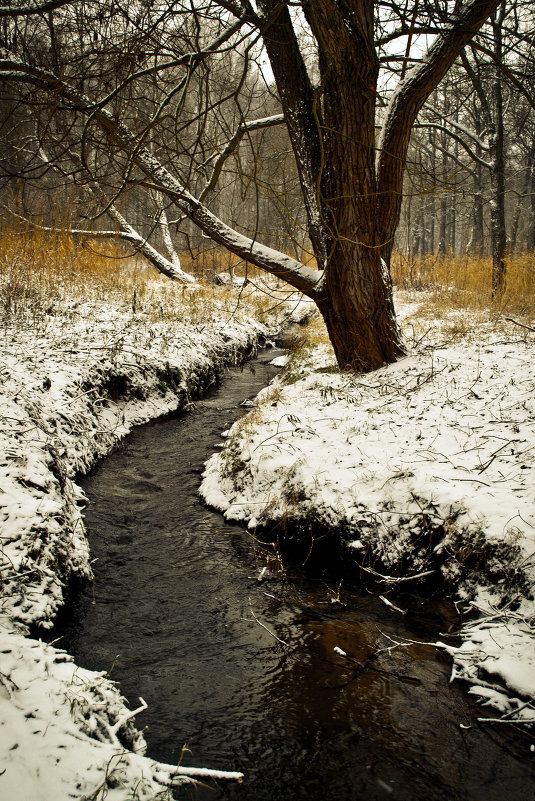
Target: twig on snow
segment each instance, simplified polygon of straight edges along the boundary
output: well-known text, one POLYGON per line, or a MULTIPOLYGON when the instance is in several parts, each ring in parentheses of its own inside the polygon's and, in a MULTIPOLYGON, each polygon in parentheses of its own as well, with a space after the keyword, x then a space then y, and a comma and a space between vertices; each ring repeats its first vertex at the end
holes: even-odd
POLYGON ((514 324, 524 328, 530 331, 535 332, 535 328, 532 327, 528 325, 524 324, 509 317, 505 317, 504 319, 514 324))

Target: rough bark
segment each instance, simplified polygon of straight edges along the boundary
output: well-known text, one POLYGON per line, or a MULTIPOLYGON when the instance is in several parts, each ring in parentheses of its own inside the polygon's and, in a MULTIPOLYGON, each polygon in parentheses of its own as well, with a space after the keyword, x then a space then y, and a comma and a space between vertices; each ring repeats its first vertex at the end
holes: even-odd
POLYGON ((323 166, 321 123, 321 110, 300 51, 287 5, 279 0, 259 0, 258 4, 266 16, 263 39, 274 75, 290 139, 295 156, 308 222, 308 232, 319 267, 324 269, 328 254, 324 221, 325 213, 322 205, 320 185, 323 166))
POLYGON ((404 354, 404 350, 394 311, 390 279, 387 267, 381 260, 378 250, 360 247, 351 242, 339 242, 329 261, 329 269, 324 297, 317 304, 326 324, 340 367, 364 372, 395 361, 404 354))
POLYGON ((324 119, 323 130, 323 158, 327 167, 322 175, 321 188, 326 209, 329 231, 329 256, 325 272, 325 296, 318 305, 323 316, 341 368, 369 370, 396 359, 404 352, 395 317, 388 271, 381 262, 375 223, 377 219, 377 200, 375 166, 375 106, 378 63, 373 41, 373 1, 353 2, 354 15, 339 12, 338 3, 322 0, 305 4, 306 15, 319 44, 324 119))

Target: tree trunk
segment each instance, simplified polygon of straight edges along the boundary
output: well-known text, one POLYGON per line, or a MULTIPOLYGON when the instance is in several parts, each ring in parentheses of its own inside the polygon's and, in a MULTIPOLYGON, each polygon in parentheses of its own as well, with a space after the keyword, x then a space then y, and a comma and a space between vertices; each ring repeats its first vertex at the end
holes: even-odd
MULTIPOLYGON (((474 200, 473 215, 471 235, 468 247, 468 252, 478 258, 482 258, 484 254, 484 212, 483 189, 483 168, 480 162, 476 161, 474 168, 474 200)), ((479 109, 475 100, 474 105, 475 127, 477 136, 481 136, 482 126, 479 109)), ((476 144, 475 151, 476 155, 481 157, 482 151, 480 144, 476 144)))
POLYGON ((330 259, 330 267, 327 279, 325 297, 317 303, 326 325, 340 368, 361 371, 368 371, 394 361, 405 353, 395 315, 388 271, 377 250, 363 247, 347 241, 338 243, 330 259))
POLYGON ((529 167, 529 195, 528 220, 526 242, 528 252, 535 251, 535 140, 534 138, 533 146, 528 163, 529 167))
MULTIPOLYGON (((506 264, 505 260, 507 243, 506 234, 505 207, 505 164, 503 110, 503 102, 501 77, 498 72, 494 78, 492 86, 492 103, 494 115, 494 122, 489 139, 489 150, 491 158, 491 183, 492 197, 490 205, 492 252, 492 294, 493 298, 502 294, 505 288, 506 270, 506 264)), ((502 54, 501 23, 494 17, 493 22, 494 52, 496 63, 500 63, 502 54)))
POLYGON ((348 15, 346 19, 331 0, 320 0, 306 7, 307 18, 319 41, 323 107, 323 151, 326 168, 320 173, 318 183, 325 209, 328 234, 325 248, 329 254, 325 271, 324 297, 318 302, 340 367, 368 371, 395 360, 404 352, 395 318, 389 269, 381 260, 377 228, 377 191, 375 165, 375 94, 379 65, 373 42, 373 2, 363 2, 359 19, 348 15))
MULTIPOLYGON (((441 141, 440 141, 442 157, 441 162, 441 176, 442 190, 440 195, 439 224, 439 228, 438 255, 445 255, 447 251, 448 233, 448 210, 449 200, 446 185, 448 178, 448 170, 449 160, 447 152, 447 138, 445 133, 441 133, 441 141)), ((443 113, 446 118, 449 110, 446 98, 444 95, 443 104, 443 113)))
POLYGON ((484 254, 484 207, 482 194, 480 190, 475 193, 474 201, 472 234, 469 246, 470 253, 479 258, 482 258, 484 254))

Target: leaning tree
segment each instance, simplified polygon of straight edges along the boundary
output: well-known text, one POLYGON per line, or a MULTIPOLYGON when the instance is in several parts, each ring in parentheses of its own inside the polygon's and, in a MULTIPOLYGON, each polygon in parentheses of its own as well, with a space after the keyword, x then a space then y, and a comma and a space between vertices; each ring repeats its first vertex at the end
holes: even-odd
MULTIPOLYGON (((109 188, 113 171, 121 177, 114 196, 136 184, 165 196, 205 234, 240 257, 281 278, 316 302, 323 317, 340 366, 369 371, 404 353, 393 306, 389 264, 401 209, 403 180, 411 131, 421 108, 467 44, 498 6, 501 0, 413 0, 402 5, 389 0, 235 0, 226 2, 163 0, 80 0, 49 2, 22 0, 0 8, 3 27, 0 57, 0 80, 13 85, 30 107, 42 102, 41 134, 50 129, 71 151, 77 141, 84 168, 109 188), (190 87, 195 86, 200 121, 205 110, 221 104, 211 98, 210 79, 214 65, 232 53, 262 64, 259 47, 269 60, 280 109, 271 122, 285 124, 293 152, 306 216, 306 229, 318 270, 262 244, 260 232, 249 236, 214 214, 199 195, 198 172, 185 165, 188 152, 199 167, 213 166, 224 149, 218 142, 212 155, 183 140, 180 119, 190 87), (69 46, 69 37, 76 35, 76 47, 69 46)), ((230 93, 240 109, 240 86, 230 93)), ((247 131, 247 120, 242 118, 238 131, 247 131)))

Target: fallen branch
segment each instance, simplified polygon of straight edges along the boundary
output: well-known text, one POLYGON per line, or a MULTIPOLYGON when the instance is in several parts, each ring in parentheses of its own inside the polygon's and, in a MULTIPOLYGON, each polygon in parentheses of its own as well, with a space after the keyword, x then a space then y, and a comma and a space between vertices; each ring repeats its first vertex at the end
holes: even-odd
POLYGON ((226 771, 204 768, 186 767, 181 765, 177 766, 155 762, 154 769, 153 778, 160 783, 169 786, 173 786, 168 783, 176 779, 182 778, 224 780, 242 782, 244 777, 244 773, 233 771, 226 771))
POLYGON ((514 324, 524 328, 530 331, 535 332, 535 328, 532 327, 528 325, 524 324, 509 317, 507 317, 503 318, 507 321, 511 322, 514 324))
POLYGON ((136 709, 128 712, 123 715, 119 719, 110 729, 110 734, 116 735, 121 728, 131 719, 148 708, 148 706, 144 699, 140 697, 139 700, 141 705, 136 709))
POLYGON ((391 584, 396 584, 422 578, 432 574, 436 572, 435 569, 424 571, 414 575, 398 577, 389 576, 381 574, 372 568, 368 568, 362 565, 358 567, 384 582, 391 584))
POLYGON ((288 648, 292 648, 292 646, 283 640, 274 632, 261 621, 259 619, 255 614, 252 608, 251 601, 249 598, 249 602, 252 616, 253 616, 253 620, 279 642, 288 648))
POLYGON ((535 723, 535 716, 533 719, 517 718, 484 718, 478 717, 477 721, 481 723, 502 724, 520 724, 529 725, 535 723))
POLYGON ((379 594, 379 598, 384 604, 403 615, 407 612, 404 610, 396 606, 391 602, 384 596, 379 594))

